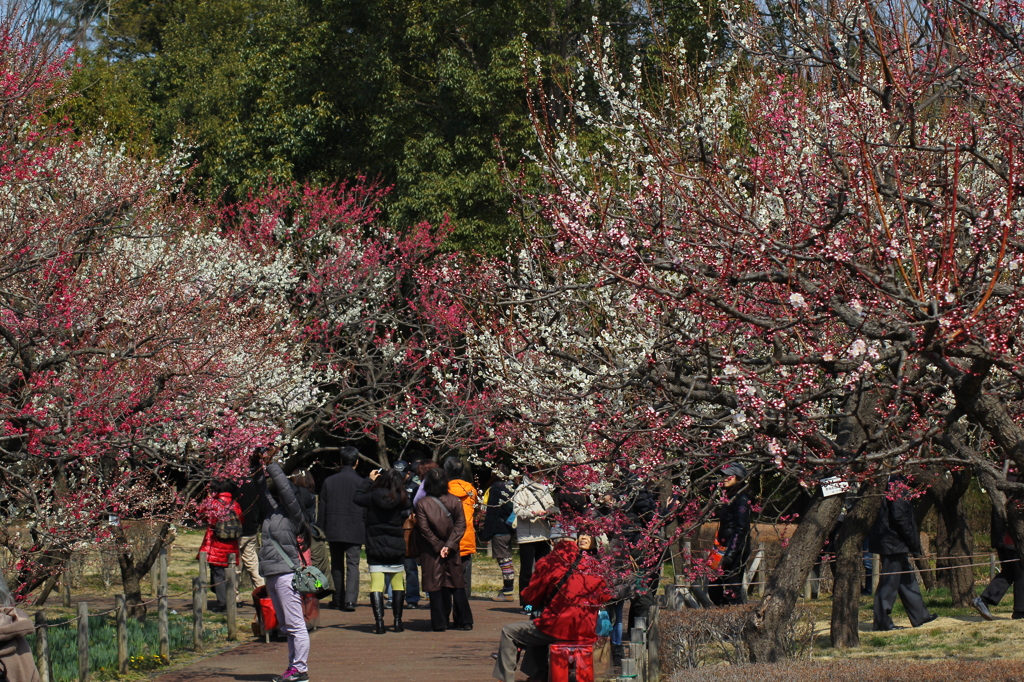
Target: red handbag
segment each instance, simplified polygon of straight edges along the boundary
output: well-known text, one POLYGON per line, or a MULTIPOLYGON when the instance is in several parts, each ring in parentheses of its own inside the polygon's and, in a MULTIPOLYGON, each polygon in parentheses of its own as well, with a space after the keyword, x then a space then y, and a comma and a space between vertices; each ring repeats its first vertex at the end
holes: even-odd
POLYGON ((594 645, 590 643, 577 643, 557 642, 549 645, 549 682, 594 682, 594 645))
POLYGON ((715 570, 719 570, 725 549, 716 539, 713 546, 709 551, 708 558, 710 567, 715 570))

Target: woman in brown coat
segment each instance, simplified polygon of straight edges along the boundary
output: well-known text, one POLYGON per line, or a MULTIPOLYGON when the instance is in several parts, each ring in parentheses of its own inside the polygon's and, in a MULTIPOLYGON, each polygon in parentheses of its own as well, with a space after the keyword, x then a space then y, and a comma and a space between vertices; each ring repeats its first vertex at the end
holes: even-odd
POLYGON ((466 529, 466 524, 461 502, 455 497, 448 493, 448 478, 442 469, 431 469, 424 482, 425 495, 416 505, 416 521, 422 540, 420 544, 423 588, 430 596, 431 623, 433 631, 445 631, 447 627, 447 615, 455 605, 455 629, 472 630, 473 623, 471 610, 465 590, 465 580, 461 564, 459 546, 466 529))
POLYGON ((34 660, 32 651, 25 637, 34 631, 34 623, 26 613, 14 607, 14 601, 4 577, 0 573, 0 662, 8 680, 12 682, 40 682, 40 676, 34 660))

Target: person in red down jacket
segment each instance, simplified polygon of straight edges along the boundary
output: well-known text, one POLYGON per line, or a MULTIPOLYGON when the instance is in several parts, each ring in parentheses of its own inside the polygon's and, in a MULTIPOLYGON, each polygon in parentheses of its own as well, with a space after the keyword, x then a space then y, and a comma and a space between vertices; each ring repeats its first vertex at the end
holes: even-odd
POLYGON ((242 532, 243 513, 240 505, 234 498, 235 484, 227 480, 216 480, 211 485, 211 496, 200 505, 198 512, 199 517, 207 523, 208 527, 199 551, 207 553, 210 585, 214 590, 217 600, 217 605, 209 610, 216 612, 226 611, 227 599, 226 568, 229 564, 229 556, 234 555, 236 566, 240 558, 239 543, 242 532))
POLYGON ((534 682, 548 679, 547 649, 549 644, 560 641, 579 642, 594 642, 598 611, 612 596, 601 574, 602 568, 597 560, 588 552, 593 546, 593 538, 581 534, 578 543, 568 539, 560 541, 551 552, 537 563, 529 584, 522 593, 524 603, 540 614, 532 620, 514 623, 505 626, 502 631, 493 677, 504 682, 514 682, 518 648, 525 650, 520 670, 534 682))

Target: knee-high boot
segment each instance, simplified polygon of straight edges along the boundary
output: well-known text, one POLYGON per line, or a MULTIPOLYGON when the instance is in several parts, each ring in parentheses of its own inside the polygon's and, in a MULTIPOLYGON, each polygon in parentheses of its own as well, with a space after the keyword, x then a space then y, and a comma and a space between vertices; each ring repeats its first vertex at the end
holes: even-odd
POLYGON ((405 591, 394 590, 392 596, 392 610, 394 618, 394 632, 403 632, 404 630, 402 620, 405 601, 405 591))
POLYGON ((384 634, 386 631, 384 624, 384 596, 382 592, 370 592, 370 601, 375 623, 374 634, 384 634))

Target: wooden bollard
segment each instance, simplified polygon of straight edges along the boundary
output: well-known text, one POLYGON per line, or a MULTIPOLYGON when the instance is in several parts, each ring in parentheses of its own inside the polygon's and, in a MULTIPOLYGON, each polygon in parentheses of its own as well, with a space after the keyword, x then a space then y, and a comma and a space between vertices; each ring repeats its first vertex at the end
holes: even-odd
POLYGON ((767 579, 767 560, 764 542, 759 542, 757 552, 760 559, 758 563, 758 569, 755 574, 755 579, 757 582, 756 593, 759 598, 764 598, 765 590, 767 579))
POLYGON ((813 594, 812 578, 809 574, 805 581, 804 588, 804 599, 808 601, 812 600, 813 594))
POLYGON ((52 673, 52 665, 48 640, 48 625, 44 611, 41 610, 35 614, 35 627, 36 631, 35 650, 35 655, 36 663, 40 676, 41 682, 52 682, 53 678, 52 673))
MULTIPOLYGON (((209 587, 206 583, 207 577, 209 575, 208 564, 208 554, 205 552, 199 552, 199 579, 204 588, 209 587)), ((204 594, 203 601, 204 607, 206 603, 205 592, 204 594)))
POLYGON ((877 590, 880 577, 880 554, 872 554, 872 593, 874 594, 877 590))
POLYGON ((118 664, 118 670, 121 675, 126 674, 128 670, 128 658, 127 613, 125 598, 124 594, 117 594, 115 598, 116 622, 116 633, 118 664))
POLYGON ((236 554, 230 554, 228 566, 225 573, 227 583, 226 588, 227 601, 226 608, 227 630, 227 640, 234 641, 238 640, 237 631, 237 604, 238 576, 235 561, 236 554))
POLYGON ((193 648, 195 652, 201 652, 203 648, 202 640, 203 622, 203 601, 205 601, 205 589, 201 579, 197 577, 193 579, 193 648))
POLYGON ((989 572, 989 576, 990 580, 996 576, 997 572, 996 554, 990 554, 989 572))
POLYGON ((71 594, 70 575, 69 571, 64 571, 61 577, 62 603, 64 608, 71 608, 71 594))
POLYGON ((167 575, 167 552, 166 548, 160 551, 159 564, 158 610, 158 637, 159 655, 165 664, 170 662, 169 636, 168 600, 167 593, 168 586, 167 575))
POLYGON ((630 631, 631 647, 631 653, 634 657, 636 668, 636 679, 640 682, 644 682, 646 678, 646 630, 645 632, 646 623, 645 619, 639 618, 635 620, 634 626, 630 631))
POLYGON ((89 649, 89 610, 87 602, 78 602, 78 640, 79 682, 88 682, 90 678, 89 649))

